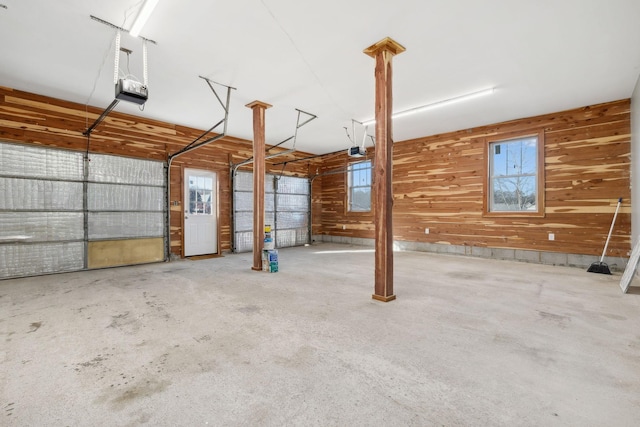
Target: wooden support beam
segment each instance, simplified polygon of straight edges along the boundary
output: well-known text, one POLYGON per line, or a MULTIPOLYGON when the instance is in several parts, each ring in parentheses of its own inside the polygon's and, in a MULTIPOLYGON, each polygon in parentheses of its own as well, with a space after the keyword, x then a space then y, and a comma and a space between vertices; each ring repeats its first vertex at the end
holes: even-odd
POLYGON ((376 145, 373 175, 374 187, 375 256, 375 281, 373 299, 385 302, 393 301, 396 297, 393 291, 393 231, 392 210, 393 204, 392 171, 393 142, 392 133, 392 57, 406 50, 402 45, 387 37, 364 50, 364 53, 374 58, 376 62, 375 67, 375 125, 376 145))
POLYGON ((265 197, 265 111, 272 105, 259 101, 253 101, 245 106, 253 110, 253 131, 254 135, 253 144, 253 247, 253 263, 252 270, 262 271, 262 263, 261 254, 263 246, 265 205, 264 201, 265 197))

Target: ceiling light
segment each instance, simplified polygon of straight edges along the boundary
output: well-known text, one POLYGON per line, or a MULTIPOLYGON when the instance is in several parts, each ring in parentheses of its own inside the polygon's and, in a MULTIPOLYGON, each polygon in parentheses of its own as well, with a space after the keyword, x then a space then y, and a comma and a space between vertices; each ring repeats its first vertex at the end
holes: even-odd
MULTIPOLYGON (((432 109, 441 107, 455 103, 472 99, 482 96, 491 94, 496 90, 493 87, 450 98, 438 101, 428 104, 393 113, 392 119, 395 119, 423 112, 432 109)), ((373 124, 377 121, 374 119, 361 123, 366 126, 373 124)))
POLYGON ((154 9, 158 4, 159 0, 145 0, 145 1, 131 27, 129 31, 130 35, 137 37, 139 36, 142 29, 152 13, 154 9))

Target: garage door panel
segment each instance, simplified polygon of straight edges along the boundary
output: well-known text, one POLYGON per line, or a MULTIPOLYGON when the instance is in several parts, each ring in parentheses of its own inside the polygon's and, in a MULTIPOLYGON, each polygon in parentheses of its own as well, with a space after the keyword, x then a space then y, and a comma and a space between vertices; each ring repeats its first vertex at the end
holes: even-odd
POLYGON ((287 247, 303 245, 308 243, 308 228, 298 228, 296 229, 284 229, 279 230, 276 236, 276 245, 279 247, 287 247))
POLYGON ((242 172, 237 172, 234 178, 234 187, 236 191, 243 191, 252 192, 253 188, 252 173, 242 172))
POLYGON ((88 221, 89 227, 89 240, 98 239, 126 238, 153 237, 163 236, 164 228, 164 213, 160 212, 90 212, 88 221))
POLYGON ((236 232, 252 231, 253 226, 253 212, 240 212, 236 211, 234 218, 234 223, 236 232))
POLYGON ((252 192, 235 192, 234 197, 234 209, 237 211, 242 211, 253 212, 253 196, 252 192))
POLYGON ((89 173, 88 178, 90 182, 102 182, 124 184, 138 184, 148 186, 164 186, 164 167, 163 163, 156 161, 145 160, 98 154, 90 154, 89 173))
POLYGON ((236 231, 235 252, 242 252, 251 251, 253 246, 253 231, 236 231))
POLYGON ((298 228, 302 228, 308 226, 308 213, 304 212, 278 212, 277 219, 278 230, 285 229, 298 228))
POLYGON ((309 204, 308 199, 308 195, 279 194, 277 196, 277 201, 278 211, 292 211, 307 212, 309 204))
MULTIPOLYGON (((253 212, 253 192, 237 192, 234 202, 234 210, 241 212, 253 212)), ((267 193, 264 200, 265 206, 265 211, 269 212, 274 210, 274 193, 267 193)))
POLYGON ((83 213, 69 212, 0 212, 0 241, 9 242, 42 242, 68 240, 80 240, 84 239, 83 213))
POLYGON ((73 271, 81 270, 84 266, 84 242, 61 242, 57 243, 31 244, 18 245, 14 244, 0 244, 0 279, 73 271))
POLYGON ((83 157, 82 153, 60 150, 49 149, 45 148, 14 144, 3 144, 0 144, 0 170, 4 176, 38 177, 52 179, 70 180, 83 181, 83 157))
POLYGON ((148 187, 135 185, 105 184, 91 183, 88 186, 88 207, 89 211, 102 210, 129 211, 162 211, 164 208, 164 189, 161 187, 148 187))
POLYGON ((69 210, 82 211, 83 202, 82 197, 82 183, 77 182, 59 181, 47 181, 40 179, 6 178, 0 176, 0 210, 69 210))
POLYGON ((277 191, 280 194, 298 194, 309 195, 309 188, 308 179, 303 178, 283 176, 278 178, 277 191))

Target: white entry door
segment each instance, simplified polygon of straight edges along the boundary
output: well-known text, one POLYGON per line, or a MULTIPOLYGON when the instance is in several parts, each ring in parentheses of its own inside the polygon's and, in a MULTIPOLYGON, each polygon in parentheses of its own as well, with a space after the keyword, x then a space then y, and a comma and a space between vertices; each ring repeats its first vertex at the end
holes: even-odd
POLYGON ((186 168, 184 172, 184 203, 185 211, 184 228, 185 232, 184 243, 184 256, 190 256, 217 253, 217 178, 214 172, 186 168))

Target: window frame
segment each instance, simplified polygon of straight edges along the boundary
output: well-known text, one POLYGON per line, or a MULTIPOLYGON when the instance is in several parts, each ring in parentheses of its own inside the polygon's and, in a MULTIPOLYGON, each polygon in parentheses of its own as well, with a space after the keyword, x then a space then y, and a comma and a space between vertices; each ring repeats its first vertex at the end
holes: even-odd
POLYGON ((346 174, 346 186, 347 190, 346 211, 348 213, 368 213, 372 212, 372 208, 373 200, 372 196, 373 194, 373 163, 372 159, 365 159, 347 163, 346 174), (352 166, 363 163, 369 163, 369 169, 370 173, 369 178, 369 184, 365 186, 352 186, 352 166), (368 209, 356 210, 352 209, 352 188, 365 188, 367 187, 369 188, 369 196, 370 200, 368 209))
POLYGON ((189 185, 189 205, 186 211, 189 215, 214 215, 214 207, 212 204, 214 199, 214 181, 212 177, 199 175, 188 175, 189 185), (196 181, 192 187, 191 181, 194 177, 196 181), (209 179, 210 180, 211 188, 207 188, 209 179))
POLYGON ((544 155, 545 151, 545 140, 544 129, 538 131, 520 132, 514 132, 498 135, 495 137, 485 139, 484 147, 485 165, 483 185, 483 216, 488 217, 545 217, 545 159, 544 155), (537 158, 536 165, 537 169, 536 174, 536 211, 491 211, 491 186, 492 158, 491 147, 497 143, 506 143, 530 137, 537 137, 537 148, 536 152, 537 158))

